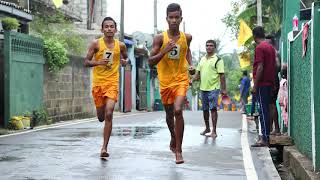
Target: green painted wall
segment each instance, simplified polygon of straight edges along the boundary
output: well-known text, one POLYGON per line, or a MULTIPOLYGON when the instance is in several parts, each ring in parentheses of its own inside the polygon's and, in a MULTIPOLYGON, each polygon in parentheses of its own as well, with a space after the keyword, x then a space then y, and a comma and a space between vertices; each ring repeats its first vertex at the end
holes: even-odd
MULTIPOLYGON (((300 4, 300 0, 283 0, 283 18, 281 39, 283 43, 283 47, 282 51, 283 55, 283 62, 287 63, 287 35, 291 30, 292 32, 292 18, 293 18, 295 14, 299 17, 300 4)), ((299 29, 301 25, 301 24, 299 21, 299 29)))
MULTIPOLYGON (((291 43, 290 54, 290 69, 289 78, 290 112, 290 134, 293 139, 295 144, 299 151, 306 155, 312 160, 312 135, 311 126, 312 128, 311 119, 311 81, 311 64, 310 60, 311 50, 311 40, 308 41, 308 47, 307 55, 302 59, 302 38, 301 33, 296 40, 291 43)), ((309 37, 311 37, 311 31, 309 31, 309 37)))
POLYGON ((5 126, 7 126, 10 118, 15 115, 20 115, 27 111, 31 111, 38 108, 42 107, 43 101, 43 66, 44 62, 43 53, 43 43, 41 39, 35 38, 24 34, 13 32, 5 32, 5 40, 4 49, 5 53, 4 74, 4 81, 5 87, 4 91, 5 101, 4 115, 5 119, 5 126))
POLYGON ((315 36, 313 37, 314 39, 314 44, 313 49, 314 47, 313 67, 313 73, 314 93, 314 105, 315 123, 316 153, 316 169, 320 171, 320 94, 319 96, 320 83, 319 79, 320 75, 320 58, 319 60, 320 54, 320 37, 318 36, 320 32, 320 11, 319 13, 320 7, 320 2, 316 2, 315 4, 314 19, 314 32, 315 36))

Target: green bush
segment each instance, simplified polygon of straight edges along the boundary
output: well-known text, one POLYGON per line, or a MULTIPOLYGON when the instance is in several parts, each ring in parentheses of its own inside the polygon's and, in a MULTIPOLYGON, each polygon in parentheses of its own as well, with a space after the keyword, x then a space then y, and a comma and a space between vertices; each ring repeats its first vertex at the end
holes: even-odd
POLYGON ((67 57, 67 54, 82 56, 86 49, 86 45, 84 40, 76 30, 75 26, 60 12, 55 14, 51 14, 47 12, 42 12, 40 16, 35 16, 33 21, 30 24, 30 34, 44 39, 45 46, 44 51, 44 55, 46 59, 46 63, 48 67, 51 72, 56 73, 66 65, 69 61, 67 57))
POLYGON ((42 108, 35 110, 32 112, 32 118, 31 127, 35 127, 35 126, 51 124, 52 123, 52 119, 48 116, 47 112, 42 108))
POLYGON ((30 24, 30 34, 34 35, 35 36, 43 38, 43 39, 55 37, 58 41, 62 43, 68 52, 69 54, 81 56, 86 49, 86 44, 84 39, 82 38, 72 22, 67 20, 66 19, 63 14, 59 13, 58 13, 54 15, 35 16, 33 21, 30 24))
POLYGON ((20 25, 19 21, 16 18, 6 17, 1 20, 3 29, 5 30, 9 30, 7 31, 18 29, 20 25))
POLYGON ((47 63, 49 67, 49 71, 55 73, 56 73, 64 67, 69 61, 68 57, 67 56, 67 52, 65 48, 64 49, 64 44, 56 38, 54 37, 44 38, 44 54, 47 61, 47 63))

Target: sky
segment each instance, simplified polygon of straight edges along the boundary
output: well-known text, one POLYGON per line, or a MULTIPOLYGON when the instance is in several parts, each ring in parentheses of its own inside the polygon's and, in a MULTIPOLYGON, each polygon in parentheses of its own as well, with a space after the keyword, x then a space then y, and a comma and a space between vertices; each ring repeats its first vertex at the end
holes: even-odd
MULTIPOLYGON (((185 23, 185 32, 190 33, 193 37, 191 44, 191 51, 205 51, 205 40, 218 38, 222 40, 221 45, 222 43, 223 48, 219 54, 233 52, 237 47, 236 41, 232 41, 230 32, 221 21, 225 14, 231 10, 231 0, 174 0, 176 1, 168 0, 157 0, 157 16, 158 30, 164 30, 169 29, 166 20, 166 7, 171 3, 176 3, 181 4, 183 20, 185 23)), ((152 34, 154 31, 154 0, 124 0, 124 29, 125 33, 130 34, 136 31, 140 31, 144 33, 148 33, 152 34)), ((107 15, 113 17, 119 25, 120 23, 120 14, 121 0, 107 0, 107 15)), ((183 23, 181 23, 180 28, 181 32, 183 29, 183 23)))

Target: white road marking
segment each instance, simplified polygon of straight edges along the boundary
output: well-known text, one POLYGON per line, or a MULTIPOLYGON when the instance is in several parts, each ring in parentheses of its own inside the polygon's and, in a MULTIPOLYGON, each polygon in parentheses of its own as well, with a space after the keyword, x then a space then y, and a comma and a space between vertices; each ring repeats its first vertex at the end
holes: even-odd
POLYGON ((243 157, 244 166, 247 178, 247 180, 258 180, 258 178, 253 162, 250 147, 249 148, 248 136, 247 132, 248 132, 246 116, 244 114, 242 117, 242 129, 241 138, 241 142, 243 157))

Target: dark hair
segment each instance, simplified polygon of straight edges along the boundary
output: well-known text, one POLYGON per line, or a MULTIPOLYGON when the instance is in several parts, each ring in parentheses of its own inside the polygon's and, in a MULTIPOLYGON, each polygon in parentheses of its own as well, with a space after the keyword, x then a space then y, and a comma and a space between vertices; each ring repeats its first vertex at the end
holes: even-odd
POLYGON ((276 45, 276 43, 275 36, 272 34, 268 34, 270 35, 266 35, 266 39, 269 39, 272 45, 276 45))
POLYGON ((247 76, 248 72, 247 74, 247 70, 244 70, 243 73, 243 75, 247 76))
POLYGON ((216 42, 214 40, 210 39, 211 40, 208 40, 207 39, 206 44, 208 43, 212 43, 216 49, 216 42))
POLYGON ((168 13, 171 12, 180 11, 180 15, 182 16, 182 10, 179 4, 175 3, 170 3, 172 4, 169 4, 166 11, 168 17, 168 13))
POLYGON ((117 29, 117 24, 113 18, 109 17, 105 17, 101 24, 102 29, 103 27, 103 25, 105 21, 113 21, 116 29, 117 29))
POLYGON ((283 65, 281 71, 281 76, 282 78, 287 79, 287 65, 283 65))
POLYGON ((252 32, 254 37, 257 38, 265 38, 265 34, 264 29, 262 26, 258 26, 254 28, 252 32))

